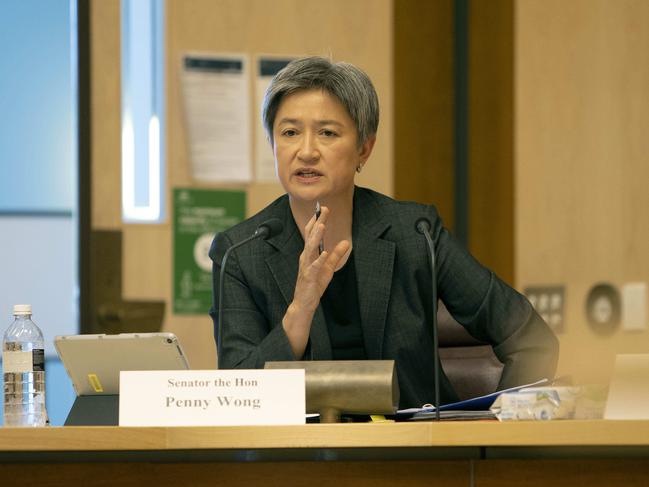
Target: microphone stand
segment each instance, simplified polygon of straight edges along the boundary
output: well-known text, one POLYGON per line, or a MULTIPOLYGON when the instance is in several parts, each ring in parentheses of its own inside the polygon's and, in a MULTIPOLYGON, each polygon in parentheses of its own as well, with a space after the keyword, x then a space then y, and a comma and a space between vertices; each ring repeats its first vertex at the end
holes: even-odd
POLYGON ((434 394, 435 420, 440 422, 440 372, 439 368, 440 360, 439 355, 438 332, 438 324, 437 313, 438 309, 437 296, 437 291, 434 242, 430 234, 430 222, 426 219, 419 219, 416 224, 417 231, 425 236, 429 250, 431 267, 432 289, 433 344, 434 374, 434 394))
POLYGON ((222 341, 223 294, 225 271, 227 260, 232 251, 254 240, 261 238, 266 239, 282 231, 282 223, 277 219, 272 219, 261 224, 255 231, 253 235, 233 245, 227 249, 222 260, 219 278, 218 306, 217 319, 218 324, 217 329, 217 361, 221 361, 222 341))

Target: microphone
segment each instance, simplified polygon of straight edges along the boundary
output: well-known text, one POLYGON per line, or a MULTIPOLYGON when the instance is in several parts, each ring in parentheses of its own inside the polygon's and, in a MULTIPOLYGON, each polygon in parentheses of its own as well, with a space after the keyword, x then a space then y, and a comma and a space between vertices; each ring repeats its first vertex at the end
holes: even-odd
POLYGON ((218 310, 217 318, 218 322, 217 331, 217 360, 221 361, 222 335, 222 321, 223 299, 224 278, 227 260, 232 251, 252 241, 260 238, 267 239, 279 234, 283 231, 283 223, 277 218, 271 218, 258 226, 253 235, 233 245, 227 249, 222 260, 219 279, 218 310))
POLYGON ((434 370, 434 395, 435 417, 436 421, 440 421, 440 398, 439 381, 440 383, 438 332, 437 311, 438 308, 437 303, 438 300, 437 295, 434 242, 430 234, 431 225, 429 220, 422 217, 417 220, 415 224, 415 228, 417 232, 425 236, 429 250, 431 266, 432 290, 432 305, 433 327, 433 348, 434 370))

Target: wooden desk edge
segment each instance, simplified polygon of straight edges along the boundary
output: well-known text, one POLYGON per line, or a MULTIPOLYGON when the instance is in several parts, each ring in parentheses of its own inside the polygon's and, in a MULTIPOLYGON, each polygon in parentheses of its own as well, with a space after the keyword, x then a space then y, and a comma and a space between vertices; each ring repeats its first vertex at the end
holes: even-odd
POLYGON ((0 428, 0 451, 97 451, 209 449, 213 450, 252 449, 357 448, 408 448, 526 446, 538 447, 567 446, 649 446, 649 421, 595 421, 518 422, 473 422, 350 424, 311 424, 300 426, 255 426, 139 428, 133 427, 60 427, 27 429, 15 428, 0 428))

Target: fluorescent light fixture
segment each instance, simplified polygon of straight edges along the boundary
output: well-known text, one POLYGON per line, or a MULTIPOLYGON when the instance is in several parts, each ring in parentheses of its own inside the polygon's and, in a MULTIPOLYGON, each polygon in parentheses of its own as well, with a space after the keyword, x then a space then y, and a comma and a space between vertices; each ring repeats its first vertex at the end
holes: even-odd
POLYGON ((164 123, 163 43, 163 2, 159 0, 122 0, 122 217, 124 222, 157 223, 164 219, 164 178, 164 156, 162 135, 164 123))

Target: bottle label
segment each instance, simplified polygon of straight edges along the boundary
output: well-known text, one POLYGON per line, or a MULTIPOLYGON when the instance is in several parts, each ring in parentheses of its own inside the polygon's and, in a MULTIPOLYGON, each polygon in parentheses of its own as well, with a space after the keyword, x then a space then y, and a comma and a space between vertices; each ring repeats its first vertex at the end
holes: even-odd
POLYGON ((33 371, 44 371, 44 350, 42 349, 35 349, 32 351, 33 367, 33 371))
POLYGON ((44 371, 44 349, 35 349, 32 351, 3 351, 3 373, 24 373, 38 371, 44 371))

